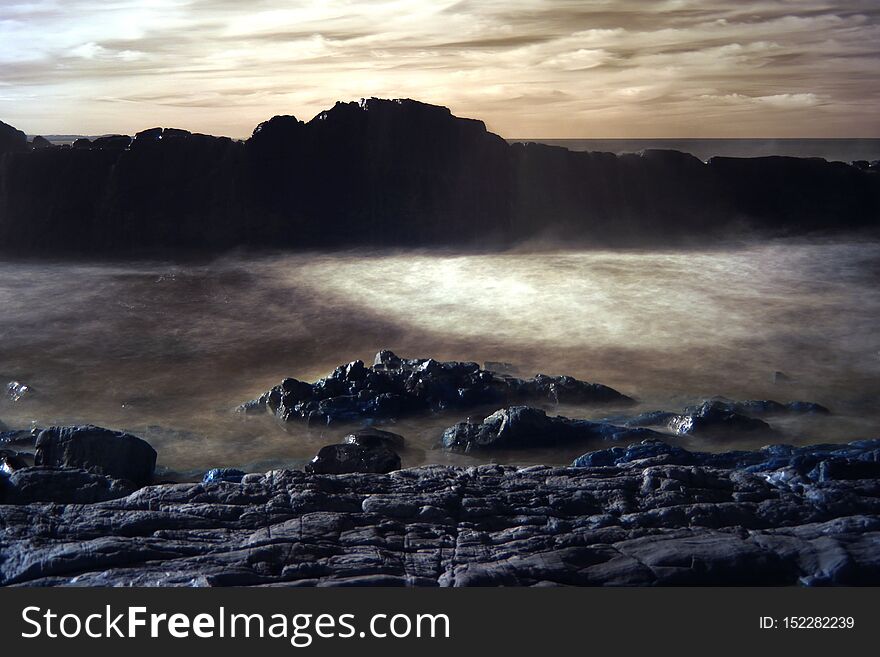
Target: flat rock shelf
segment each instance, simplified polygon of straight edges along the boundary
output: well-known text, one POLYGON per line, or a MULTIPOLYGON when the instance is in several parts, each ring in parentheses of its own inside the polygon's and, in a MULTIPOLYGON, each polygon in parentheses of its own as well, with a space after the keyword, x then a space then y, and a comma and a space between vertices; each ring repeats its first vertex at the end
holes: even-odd
POLYGON ((613 464, 584 467, 430 466, 379 474, 322 475, 287 470, 245 475, 241 482, 151 485, 118 499, 88 504, 37 503, 0 506, 0 584, 23 586, 56 585, 222 586, 227 585, 404 585, 427 586, 522 585, 880 585, 880 483, 877 441, 860 441, 813 459, 790 451, 755 468, 738 459, 715 459, 712 466, 701 464, 697 454, 648 441, 631 453, 605 451, 588 460, 613 464))

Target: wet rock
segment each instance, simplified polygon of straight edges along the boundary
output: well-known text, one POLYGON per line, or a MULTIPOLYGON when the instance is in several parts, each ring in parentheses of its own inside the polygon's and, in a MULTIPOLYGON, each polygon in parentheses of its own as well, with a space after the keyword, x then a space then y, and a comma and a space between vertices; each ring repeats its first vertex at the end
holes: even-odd
POLYGON ((14 450, 0 449, 0 475, 10 476, 13 472, 34 465, 34 455, 27 452, 19 452, 14 450))
POLYGON ((32 447, 35 445, 36 439, 41 429, 32 429, 30 430, 5 430, 0 433, 0 447, 19 446, 27 446, 32 447))
POLYGON ((36 442, 36 465, 91 469, 114 478, 127 480, 138 486, 149 485, 153 476, 157 455, 150 445, 136 436, 89 425, 84 426, 52 427, 41 431, 36 442))
POLYGON ((660 435, 647 429, 632 429, 604 423, 570 419, 563 417, 549 417, 543 410, 524 406, 514 406, 497 411, 480 422, 461 422, 444 431, 441 442, 445 448, 462 451, 540 447, 596 440, 620 441, 637 440, 660 435))
POLYGON ((232 468, 214 468, 205 473, 202 479, 203 483, 225 482, 232 483, 240 483, 246 474, 244 471, 232 468))
POLYGON ((136 488, 130 481, 122 481, 93 472, 75 468, 41 467, 27 467, 13 471, 5 481, 0 497, 0 503, 17 505, 37 503, 74 504, 90 504, 124 497, 132 493, 136 488))
POLYGON ((10 381, 7 385, 6 390, 7 394, 7 398, 14 402, 19 401, 33 394, 33 389, 29 386, 18 381, 10 381))
POLYGON ((717 438, 734 437, 743 433, 764 433, 769 435, 773 433, 773 429, 767 423, 762 420, 744 415, 733 410, 727 403, 719 401, 707 401, 698 407, 690 409, 683 415, 675 417, 669 421, 668 427, 674 434, 717 438))
POLYGON ((392 432, 373 428, 365 428, 352 433, 346 436, 343 441, 344 443, 358 445, 364 447, 374 447, 381 446, 389 448, 393 450, 399 450, 405 448, 405 440, 403 436, 392 432))
POLYGON ((149 486, 120 499, 108 499, 122 492, 103 476, 78 470, 27 467, 2 483, 3 494, 10 494, 9 480, 16 477, 15 500, 43 499, 50 485, 77 501, 69 503, 0 504, 0 585, 157 586, 291 585, 323 586, 391 583, 410 586, 683 585, 878 585, 880 579, 880 486, 875 473, 880 440, 804 447, 777 445, 753 452, 693 453, 655 441, 591 452, 584 467, 430 466, 379 474, 328 475, 280 470, 246 476, 240 486, 193 484, 149 486), (812 479, 798 472, 823 462, 828 475, 836 469, 840 478, 812 479), (109 500, 85 504, 85 495, 109 500))
POLYGON ((625 466, 637 464, 643 467, 654 464, 709 467, 735 470, 750 473, 786 473, 785 484, 809 485, 817 482, 841 479, 878 479, 877 465, 880 461, 880 439, 857 441, 846 444, 829 444, 800 447, 781 444, 770 445, 754 451, 732 451, 716 453, 689 451, 656 439, 648 439, 636 444, 589 452, 574 460, 573 467, 625 466))
POLYGON ((553 377, 542 375, 527 380, 495 374, 472 362, 442 362, 431 359, 403 359, 387 349, 376 354, 373 367, 368 367, 360 360, 338 367, 327 377, 311 384, 289 378, 257 399, 239 406, 240 411, 251 413, 261 408, 266 409, 284 421, 303 421, 317 425, 340 421, 357 421, 366 418, 390 419, 413 414, 533 399, 560 402, 629 404, 631 399, 607 386, 585 382, 566 376, 553 377))
MULTIPOLYGON (((710 400, 715 409, 722 409, 730 413, 738 413, 748 415, 771 415, 794 414, 830 414, 830 410, 822 405, 813 402, 797 401, 782 403, 772 400, 759 400, 733 401, 722 399, 710 400)), ((698 413, 701 407, 696 407, 692 409, 687 409, 685 413, 698 413)))
POLYGON ((400 469, 401 465, 400 457, 391 449, 385 446, 363 446, 356 444, 348 443, 324 446, 318 453, 305 467, 306 472, 317 474, 373 473, 384 474, 400 469))

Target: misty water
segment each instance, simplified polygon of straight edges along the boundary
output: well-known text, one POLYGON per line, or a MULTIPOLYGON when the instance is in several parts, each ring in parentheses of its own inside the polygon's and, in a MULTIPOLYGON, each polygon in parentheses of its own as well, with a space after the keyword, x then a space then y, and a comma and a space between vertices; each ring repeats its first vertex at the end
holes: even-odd
MULTIPOLYGON (((9 429, 84 422, 132 431, 155 445, 165 477, 194 477, 210 467, 228 466, 254 470, 299 466, 323 445, 338 441, 352 425, 309 428, 299 423, 283 426, 270 416, 244 416, 233 409, 289 376, 313 382, 339 364, 361 358, 369 364, 379 348, 390 348, 403 357, 512 362, 520 375, 565 374, 609 385, 639 400, 638 410, 675 410, 706 397, 816 401, 831 408, 833 415, 770 419, 786 443, 833 442, 880 436, 880 244, 869 242, 812 243, 777 242, 685 251, 510 251, 498 254, 363 251, 325 254, 240 254, 199 262, 3 262, 0 280, 0 377, 29 385, 33 392, 18 401, 2 400, 0 419, 9 429)), ((450 454, 436 447, 443 428, 465 418, 468 413, 450 412, 386 425, 406 437, 410 446, 401 455, 405 466, 426 463, 565 463, 594 445, 486 454, 450 454)), ((549 413, 597 419, 618 414, 623 408, 546 405, 549 413)), ((756 438, 745 441, 685 442, 687 447, 714 450, 755 447, 768 441, 756 438)), ((481 418, 496 409, 483 407, 468 414, 481 418)))

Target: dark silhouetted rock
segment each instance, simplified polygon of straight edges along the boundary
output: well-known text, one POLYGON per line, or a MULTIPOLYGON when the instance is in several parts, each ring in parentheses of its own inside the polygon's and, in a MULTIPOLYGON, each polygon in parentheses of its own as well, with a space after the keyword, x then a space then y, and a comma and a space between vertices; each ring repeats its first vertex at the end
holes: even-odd
POLYGON ((401 465, 400 457, 391 449, 385 446, 363 446, 356 444, 346 443, 326 446, 320 449, 318 453, 305 467, 306 472, 321 474, 375 473, 384 474, 400 469, 401 465))
POLYGON ((40 150, 53 148, 53 144, 48 140, 41 136, 35 136, 31 143, 31 147, 35 150, 40 150))
POLYGON ((72 149, 79 150, 90 150, 92 146, 91 140, 87 138, 77 138, 72 144, 72 149))
POLYGON ((232 468, 214 468, 205 473, 203 477, 203 483, 225 482, 232 483, 240 483, 243 478, 246 474, 244 471, 232 468))
POLYGON ((114 151, 122 151, 128 149, 132 142, 131 136, 123 135, 111 135, 109 136, 99 137, 92 141, 91 146, 92 149, 114 151))
POLYGON ((533 447, 541 447, 594 440, 617 441, 640 440, 661 435, 646 429, 633 429, 604 423, 570 419, 563 417, 548 417, 543 410, 520 406, 514 406, 497 411, 480 422, 461 422, 447 429, 443 434, 442 443, 445 448, 465 451, 499 449, 513 449, 533 447))
POLYGON ((405 440, 403 436, 395 433, 374 428, 365 428, 352 433, 346 436, 343 442, 364 447, 375 447, 380 446, 395 450, 403 449, 405 446, 405 440))
POLYGON ((389 350, 378 352, 372 368, 359 361, 337 367, 329 376, 311 385, 289 377, 258 399, 241 405, 238 410, 249 413, 265 408, 283 421, 304 420, 311 424, 325 424, 336 421, 356 421, 366 418, 395 418, 416 413, 503 403, 518 400, 539 400, 587 403, 632 403, 631 399, 609 387, 564 376, 554 377, 540 375, 528 380, 496 375, 471 362, 441 362, 431 359, 402 359, 389 350))
POLYGON ((0 155, 9 152, 22 152, 27 151, 28 147, 27 137, 25 133, 7 124, 0 121, 0 155))
POLYGON ((43 430, 36 440, 36 465, 91 469, 114 478, 127 480, 139 486, 148 485, 152 480, 157 456, 156 452, 148 443, 133 435, 93 426, 74 426, 70 427, 54 427, 43 430))
POLYGON ((129 137, 99 137, 88 148, 54 149, 48 152, 24 152, 18 132, 6 125, 0 132, 0 150, 11 155, 1 161, 0 245, 15 252, 43 250, 113 253, 143 249, 226 249, 241 245, 300 248, 376 245, 407 246, 507 244, 538 237, 563 240, 568 243, 641 244, 645 242, 710 242, 747 229, 769 235, 877 230, 880 213, 880 181, 875 168, 800 158, 713 158, 707 163, 680 152, 653 150, 632 154, 576 152, 540 144, 509 144, 487 130, 482 122, 453 116, 448 109, 408 100, 367 99, 359 103, 339 103, 306 123, 281 115, 260 124, 246 143, 173 129, 143 131, 129 149, 129 137))
POLYGON ((156 127, 136 133, 133 145, 140 146, 157 142, 162 138, 163 132, 163 128, 159 127, 156 127))

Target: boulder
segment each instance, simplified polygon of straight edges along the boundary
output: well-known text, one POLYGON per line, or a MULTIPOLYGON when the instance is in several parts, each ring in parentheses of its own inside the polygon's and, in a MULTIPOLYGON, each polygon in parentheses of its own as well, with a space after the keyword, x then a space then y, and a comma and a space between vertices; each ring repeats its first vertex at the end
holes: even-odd
POLYGON ((289 378, 257 399, 239 406, 239 410, 250 413, 264 408, 284 421, 305 421, 311 424, 326 424, 338 421, 355 421, 371 418, 391 419, 411 414, 528 400, 607 404, 631 404, 630 398, 607 386, 581 381, 569 376, 554 377, 539 375, 531 379, 520 379, 481 369, 477 363, 453 361, 442 362, 429 358, 403 359, 389 350, 382 350, 376 355, 373 366, 369 367, 359 360, 338 367, 328 376, 312 384, 289 378))
POLYGON ((157 453, 148 443, 133 435, 94 426, 52 427, 41 431, 36 442, 35 465, 56 466, 92 470, 114 478, 127 480, 138 486, 144 486, 151 483, 156 463, 157 453))
POLYGON ((593 440, 612 441, 641 440, 660 435, 647 429, 633 429, 604 423, 570 419, 563 417, 548 417, 543 410, 524 406, 514 406, 496 411, 481 422, 461 422, 445 430, 442 437, 442 443, 445 448, 462 451, 542 447, 593 440))
POLYGON ((401 465, 400 457, 391 449, 385 446, 372 446, 368 447, 355 444, 336 444, 326 446, 320 449, 318 453, 305 467, 306 472, 317 474, 332 474, 373 473, 384 474, 400 469, 401 465))
POLYGON ((392 432, 378 429, 372 427, 359 430, 347 435, 343 440, 344 443, 358 445, 364 447, 372 447, 383 446, 393 450, 403 449, 405 446, 405 440, 403 436, 392 432))
POLYGON ((744 415, 733 410, 727 403, 719 401, 707 401, 698 407, 690 409, 683 415, 677 416, 670 420, 668 424, 669 429, 677 435, 718 438, 733 437, 745 433, 761 433, 772 435, 774 432, 770 425, 762 420, 744 415))
POLYGON ((226 482, 231 483, 240 483, 246 474, 244 471, 232 468, 214 468, 204 474, 202 481, 204 483, 226 482))
POLYGON ((53 148, 53 144, 48 140, 41 136, 35 136, 32 141, 31 144, 32 149, 36 150, 40 150, 53 148))
POLYGON ((90 150, 92 147, 92 141, 87 138, 77 138, 72 144, 72 149, 79 150, 90 150))

